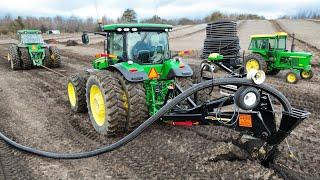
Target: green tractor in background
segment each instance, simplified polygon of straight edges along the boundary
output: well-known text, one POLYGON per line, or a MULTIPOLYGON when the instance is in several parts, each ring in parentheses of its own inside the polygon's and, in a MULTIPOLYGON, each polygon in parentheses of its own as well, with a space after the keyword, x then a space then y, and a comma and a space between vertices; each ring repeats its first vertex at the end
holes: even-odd
POLYGON ((294 52, 294 37, 293 39, 291 49, 290 51, 287 50, 286 41, 287 37, 287 33, 281 32, 276 33, 268 35, 251 35, 251 41, 249 49, 252 53, 244 58, 244 66, 246 71, 249 71, 253 69, 258 70, 263 70, 266 74, 270 75, 274 75, 278 74, 280 70, 290 70, 286 75, 286 81, 289 83, 297 83, 299 74, 302 79, 311 79, 313 75, 311 68, 311 60, 312 54, 307 52, 294 52))
POLYGON ((12 70, 19 70, 21 69, 26 70, 30 69, 34 67, 44 66, 49 68, 56 67, 60 67, 61 63, 61 58, 58 50, 56 47, 47 45, 44 41, 41 35, 41 31, 37 30, 20 30, 17 32, 19 44, 10 46, 8 56, 8 60, 11 66, 12 70))
MULTIPOLYGON (((72 110, 76 112, 83 112, 88 110, 90 119, 96 131, 103 134, 113 134, 117 132, 130 131, 142 123, 150 116, 154 115, 166 102, 168 91, 174 84, 177 81, 184 90, 191 87, 193 83, 191 78, 193 72, 189 65, 183 63, 180 58, 173 58, 169 49, 169 43, 168 32, 172 30, 172 26, 163 24, 113 24, 101 26, 102 31, 95 33, 106 37, 105 42, 105 52, 96 55, 96 59, 92 62, 93 69, 88 70, 84 73, 71 76, 68 81, 68 94, 72 110)), ((87 33, 81 38, 86 41, 90 41, 87 33)))

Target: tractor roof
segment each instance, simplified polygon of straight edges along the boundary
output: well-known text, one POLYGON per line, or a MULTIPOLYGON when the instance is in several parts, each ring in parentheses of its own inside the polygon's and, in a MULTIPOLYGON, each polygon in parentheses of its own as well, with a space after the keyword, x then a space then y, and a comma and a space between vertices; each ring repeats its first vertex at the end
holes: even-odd
POLYGON ((139 31, 137 30, 144 31, 142 30, 149 31, 147 30, 156 31, 171 31, 172 27, 171 25, 165 24, 154 24, 140 23, 136 23, 134 24, 116 24, 104 25, 103 28, 104 31, 126 31, 125 29, 125 28, 129 28, 127 31, 139 31))
POLYGON ((288 34, 284 32, 278 32, 274 34, 263 34, 251 35, 250 38, 269 38, 284 37, 285 35, 285 38, 288 34))
POLYGON ((40 34, 43 33, 39 30, 18 30, 18 34, 40 34))

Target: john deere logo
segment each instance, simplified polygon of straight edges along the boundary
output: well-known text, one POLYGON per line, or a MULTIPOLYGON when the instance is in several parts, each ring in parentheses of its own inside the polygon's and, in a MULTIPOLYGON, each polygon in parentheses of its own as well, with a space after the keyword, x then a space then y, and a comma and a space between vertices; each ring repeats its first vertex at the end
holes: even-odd
POLYGON ((148 77, 151 79, 159 78, 157 77, 159 76, 155 68, 151 68, 151 70, 149 72, 148 77))
POLYGON ((37 49, 36 45, 32 45, 31 49, 32 47, 32 50, 36 50, 37 49))

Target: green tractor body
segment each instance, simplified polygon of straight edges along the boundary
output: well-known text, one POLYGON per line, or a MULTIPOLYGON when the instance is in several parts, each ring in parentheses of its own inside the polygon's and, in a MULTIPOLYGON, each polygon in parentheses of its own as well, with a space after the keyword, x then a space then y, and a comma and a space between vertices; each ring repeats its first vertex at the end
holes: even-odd
POLYGON ((311 66, 311 62, 312 54, 307 52, 300 52, 294 51, 294 44, 292 44, 291 50, 287 50, 287 46, 286 42, 287 38, 287 33, 279 32, 279 33, 267 35, 251 35, 251 42, 249 48, 252 54, 248 55, 244 60, 244 65, 246 70, 248 71, 251 69, 259 69, 264 71, 268 74, 273 75, 277 74, 281 70, 291 70, 287 75, 287 80, 289 83, 293 83, 297 82, 296 74, 300 74, 302 79, 310 79, 312 76, 311 66))
POLYGON ((20 42, 18 46, 19 47, 23 48, 27 48, 31 59, 33 63, 33 66, 38 66, 43 65, 43 61, 45 57, 45 49, 47 46, 44 42, 42 37, 41 35, 41 31, 37 30, 19 30, 18 33, 18 37, 20 42))
POLYGON ((146 100, 149 111, 149 115, 155 114, 163 105, 168 88, 174 81, 174 77, 190 77, 193 73, 190 67, 177 58, 172 60, 171 53, 169 49, 169 41, 168 32, 172 30, 172 25, 158 24, 114 24, 103 26, 103 31, 107 33, 106 36, 107 41, 105 45, 106 53, 98 54, 96 56, 97 58, 92 63, 94 69, 103 70, 115 70, 121 73, 128 82, 143 82, 146 93, 146 100))
POLYGON ((33 67, 45 66, 50 68, 51 67, 59 67, 61 62, 60 55, 56 47, 50 46, 45 43, 41 35, 41 31, 37 30, 20 30, 17 32, 19 43, 16 45, 14 45, 9 48, 8 59, 10 63, 13 70, 24 69, 30 69, 33 67))

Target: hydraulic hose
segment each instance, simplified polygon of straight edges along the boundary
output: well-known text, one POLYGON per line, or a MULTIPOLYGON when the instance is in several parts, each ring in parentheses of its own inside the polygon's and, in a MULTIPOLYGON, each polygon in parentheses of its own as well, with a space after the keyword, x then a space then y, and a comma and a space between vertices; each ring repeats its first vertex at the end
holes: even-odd
POLYGON ((112 144, 93 150, 85 152, 67 153, 48 152, 46 151, 40 150, 17 143, 0 132, 0 137, 7 143, 17 149, 23 151, 33 154, 41 156, 50 158, 63 159, 73 159, 86 158, 98 155, 104 153, 112 151, 122 146, 131 141, 141 134, 143 131, 154 123, 162 116, 174 107, 179 103, 194 93, 201 90, 212 86, 223 85, 239 85, 252 86, 261 89, 277 98, 283 106, 285 111, 291 112, 291 106, 289 102, 285 96, 274 88, 269 85, 262 84, 258 85, 247 79, 243 78, 218 78, 220 79, 208 80, 194 85, 180 94, 160 109, 156 114, 152 116, 138 127, 132 132, 118 141, 112 144))

